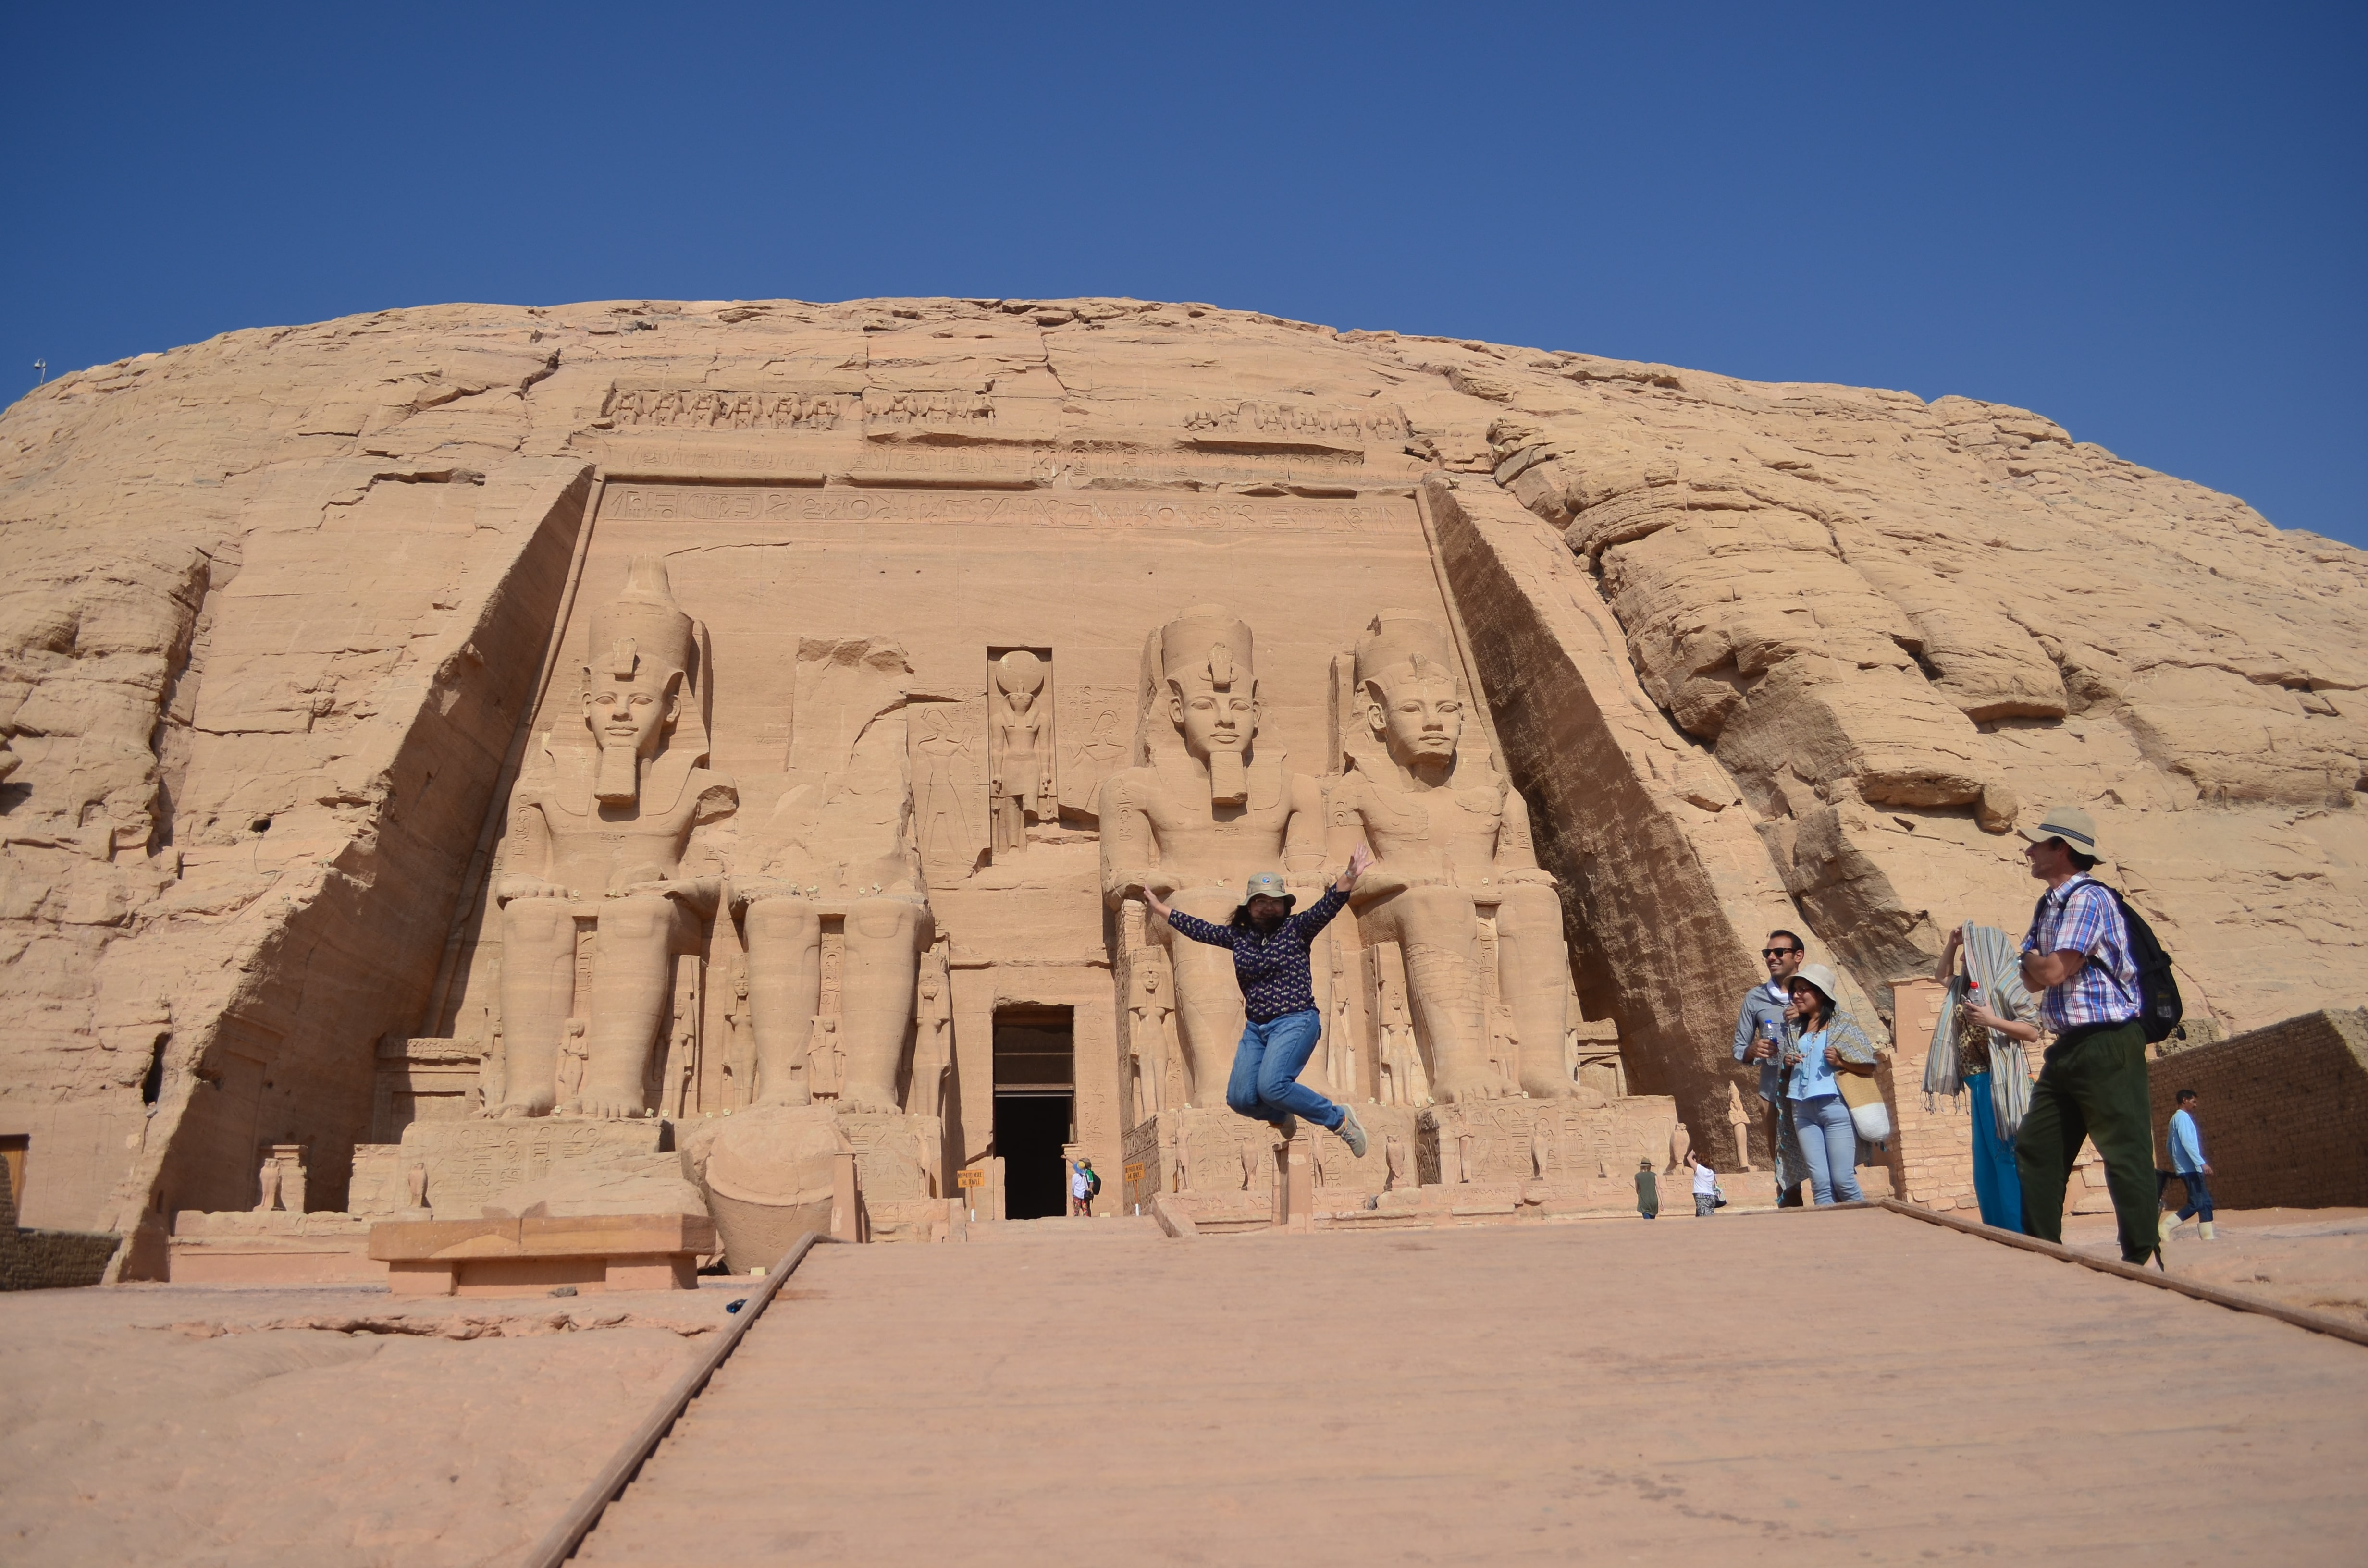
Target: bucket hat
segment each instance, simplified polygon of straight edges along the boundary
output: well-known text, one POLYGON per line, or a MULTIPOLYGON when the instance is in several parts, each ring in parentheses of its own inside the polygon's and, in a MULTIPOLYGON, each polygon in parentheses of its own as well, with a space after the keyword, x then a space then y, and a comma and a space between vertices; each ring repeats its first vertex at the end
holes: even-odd
POLYGON ((2051 806, 2035 827, 2018 828, 2020 835, 2033 844, 2042 844, 2053 838, 2061 838, 2074 851, 2089 857, 2101 858, 2103 854, 2098 844, 2095 824, 2089 813, 2077 808, 2066 806, 2051 806))
POLYGON ((1808 983, 1823 994, 1828 1003, 1839 1004, 1839 982, 1836 973, 1829 966, 1817 963, 1804 963, 1792 979, 1808 983))
POLYGON ((1239 907, 1245 907, 1251 899, 1258 897, 1269 897, 1282 902, 1287 907, 1295 903, 1295 895, 1287 890, 1283 876, 1269 872, 1249 878, 1239 907))

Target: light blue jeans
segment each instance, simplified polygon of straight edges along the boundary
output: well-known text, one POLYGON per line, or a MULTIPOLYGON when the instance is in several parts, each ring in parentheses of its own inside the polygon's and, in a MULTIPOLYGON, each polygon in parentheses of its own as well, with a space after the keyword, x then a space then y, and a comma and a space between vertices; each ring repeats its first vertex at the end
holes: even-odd
POLYGON ((1863 1197, 1854 1176, 1857 1135, 1849 1109, 1838 1093, 1793 1101, 1792 1108, 1816 1206, 1825 1206, 1839 1201, 1861 1201, 1863 1197))
POLYGON ((1321 1034, 1321 1015, 1314 1008, 1305 1008, 1266 1022, 1247 1021, 1232 1068, 1226 1093, 1227 1105, 1237 1113, 1280 1125, 1286 1115, 1297 1115, 1328 1130, 1338 1130, 1345 1116, 1341 1107, 1295 1081, 1310 1059, 1321 1034))

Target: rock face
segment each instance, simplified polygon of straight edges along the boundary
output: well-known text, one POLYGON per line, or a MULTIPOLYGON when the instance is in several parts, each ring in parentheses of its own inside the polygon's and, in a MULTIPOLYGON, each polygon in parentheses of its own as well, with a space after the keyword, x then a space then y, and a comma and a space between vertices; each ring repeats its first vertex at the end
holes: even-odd
MULTIPOLYGON (((1005 1002, 1076 1007, 1079 1050, 1128 1033, 1059 984, 974 996, 962 945, 996 889, 1092 880, 1099 781, 1126 767, 1144 695, 1083 653, 1021 631, 962 650, 894 617, 897 528, 914 519, 965 540, 977 593, 1076 610, 1125 664, 1203 569, 1235 575, 1292 774, 1330 779, 1342 768, 1324 665, 1416 583, 1440 584, 1543 869, 1557 880, 1583 1011, 1617 1022, 1633 1089, 1666 1094, 1725 1165, 1726 1033, 1769 926, 1801 928, 1877 1013, 1961 917, 2021 927, 2033 893, 2006 830, 2059 801, 2096 813, 2111 865, 2179 960, 2191 1011, 2238 1029, 2357 997, 2368 915, 2368 556, 2269 524, 2237 501, 2122 461, 2024 410, 1844 387, 1753 384, 1696 371, 1139 301, 872 301, 429 308, 225 337, 59 379, 0 414, 0 1134, 28 1135, 26 1224, 124 1229, 154 1211, 253 1207, 258 1145, 308 1143, 313 1205, 340 1205, 382 1037, 490 1035, 495 982, 484 899, 540 705, 560 664, 589 511, 636 523, 695 617, 756 564, 791 599, 802 571, 863 611, 719 645, 716 736, 743 789, 715 857, 786 865, 785 909, 812 845, 760 846, 771 800, 882 799, 847 781, 884 765, 913 795, 877 824, 888 857, 916 856, 951 949, 924 949, 920 1031, 944 1033, 947 1109, 991 1092, 956 1061, 1005 1002), (788 745, 732 708, 733 659, 778 659, 801 714, 788 745), (987 667, 1034 649, 1042 722, 987 667), (986 768, 1041 746, 1026 779, 988 801, 986 768), (794 551, 734 556, 826 523, 840 532, 794 551)), ((714 1058, 751 1061, 722 971, 712 975, 714 1058)), ((1080 1105, 1080 1140, 1115 1162, 1120 1113, 1080 1105)), ((625 564, 598 557, 585 593, 615 596, 625 564)), ((844 1072, 863 1093, 866 1045, 854 1040, 844 1072)))

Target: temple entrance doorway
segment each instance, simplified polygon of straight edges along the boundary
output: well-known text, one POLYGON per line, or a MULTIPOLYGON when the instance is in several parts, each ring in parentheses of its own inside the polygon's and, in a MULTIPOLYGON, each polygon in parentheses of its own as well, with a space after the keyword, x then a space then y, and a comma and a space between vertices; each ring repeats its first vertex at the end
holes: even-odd
POLYGON ((1006 1216, 1012 1220, 1061 1216, 1067 1209, 1063 1146, 1073 1135, 1075 1080, 1073 1008, 1066 1006, 1008 1006, 996 1010, 993 1037, 995 1148, 1005 1161, 1006 1216))

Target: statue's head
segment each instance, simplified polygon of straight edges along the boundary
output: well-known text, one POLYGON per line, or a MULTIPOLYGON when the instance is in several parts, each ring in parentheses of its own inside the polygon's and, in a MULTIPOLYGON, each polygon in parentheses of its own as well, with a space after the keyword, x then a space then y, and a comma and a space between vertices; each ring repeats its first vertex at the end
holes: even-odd
POLYGON ((1400 766, 1453 761, 1457 754, 1464 716, 1445 631, 1438 623, 1406 612, 1386 611, 1374 619, 1355 651, 1355 677, 1366 725, 1400 766))
POLYGON ((1257 732, 1258 711, 1251 632, 1247 625, 1223 606, 1205 605, 1190 608, 1160 630, 1161 664, 1167 687, 1170 716, 1190 754, 1205 761, 1221 755, 1245 756, 1257 732))
POLYGON ((993 662, 991 673, 995 687, 1004 695, 1015 712, 1026 713, 1044 684, 1046 674, 1042 661, 1031 651, 1021 649, 1006 653, 993 662))
POLYGON ((640 763, 660 753, 680 716, 682 687, 698 657, 692 620, 675 603, 664 558, 648 554, 631 561, 623 593, 595 611, 591 626, 591 663, 585 666, 585 716, 600 753, 597 794, 605 804, 626 804, 637 799, 640 763))

